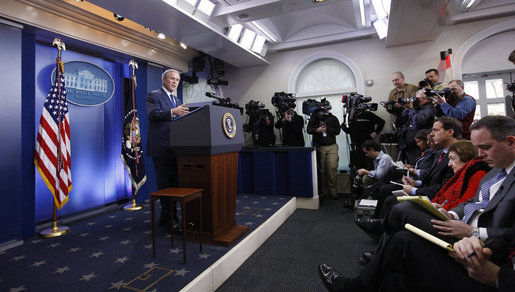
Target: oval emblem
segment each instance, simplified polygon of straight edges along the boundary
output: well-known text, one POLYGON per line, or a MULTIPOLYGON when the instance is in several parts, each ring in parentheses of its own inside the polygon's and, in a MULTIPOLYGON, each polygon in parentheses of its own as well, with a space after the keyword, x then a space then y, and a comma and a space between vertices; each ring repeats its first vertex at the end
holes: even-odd
POLYGON ((236 131, 236 127, 235 120, 232 114, 230 113, 225 113, 222 118, 222 126, 225 134, 228 138, 232 138, 235 137, 236 131))
MULTIPOLYGON (((102 68, 92 63, 80 61, 70 61, 64 63, 64 72, 66 93, 68 101, 74 104, 84 106, 94 106, 108 102, 113 95, 115 86, 112 77, 102 68)), ((54 69, 51 76, 51 82, 54 83, 55 77, 55 69, 54 69)))

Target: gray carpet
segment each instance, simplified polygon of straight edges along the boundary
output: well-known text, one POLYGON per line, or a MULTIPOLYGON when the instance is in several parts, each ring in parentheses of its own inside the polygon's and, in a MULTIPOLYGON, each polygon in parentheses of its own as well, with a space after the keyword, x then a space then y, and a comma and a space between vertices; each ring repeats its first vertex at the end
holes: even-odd
POLYGON ((326 291, 318 276, 317 267, 319 263, 326 263, 334 267, 343 274, 349 277, 357 276, 360 270, 359 259, 362 253, 373 250, 375 246, 369 237, 355 225, 353 211, 343 213, 348 210, 342 207, 343 202, 342 195, 338 201, 328 200, 324 201, 319 210, 297 209, 277 231, 216 291, 222 292, 229 291, 326 291))

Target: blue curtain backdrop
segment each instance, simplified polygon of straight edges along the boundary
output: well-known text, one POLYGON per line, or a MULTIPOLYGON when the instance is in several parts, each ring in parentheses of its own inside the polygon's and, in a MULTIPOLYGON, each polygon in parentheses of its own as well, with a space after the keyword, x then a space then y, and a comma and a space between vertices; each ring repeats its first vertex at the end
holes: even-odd
MULTIPOLYGON (((123 78, 129 77, 124 64, 116 63, 85 54, 67 50, 62 53, 62 62, 73 61, 82 61, 94 64, 102 68, 111 75, 114 81, 115 93, 109 101, 99 106, 81 106, 70 104, 69 108, 70 118, 72 170, 72 178, 73 188, 69 195, 69 202, 58 212, 58 216, 67 215, 105 205, 130 196, 130 183, 120 158, 120 153, 122 129, 122 110, 123 78)), ((56 48, 36 43, 35 73, 36 86, 35 103, 35 126, 37 131, 44 101, 51 87, 50 75, 55 66, 56 48)), ((52 218, 53 199, 51 193, 46 186, 40 175, 36 172, 36 217, 34 221, 38 222, 52 218)))

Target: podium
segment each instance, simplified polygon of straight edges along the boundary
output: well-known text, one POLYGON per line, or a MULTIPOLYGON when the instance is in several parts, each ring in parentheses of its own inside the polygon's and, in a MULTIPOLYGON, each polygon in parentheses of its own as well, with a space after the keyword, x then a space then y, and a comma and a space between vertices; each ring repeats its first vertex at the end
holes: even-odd
POLYGON ((202 240, 209 243, 220 245, 229 246, 249 230, 248 226, 236 225, 235 217, 238 167, 238 154, 244 143, 240 110, 230 108, 210 105, 206 105, 174 121, 170 127, 170 145, 175 151, 177 159, 179 187, 186 188, 202 188, 202 217, 198 212, 198 208, 188 208, 186 216, 187 220, 185 233, 192 234, 198 232, 200 218, 202 218, 202 240))

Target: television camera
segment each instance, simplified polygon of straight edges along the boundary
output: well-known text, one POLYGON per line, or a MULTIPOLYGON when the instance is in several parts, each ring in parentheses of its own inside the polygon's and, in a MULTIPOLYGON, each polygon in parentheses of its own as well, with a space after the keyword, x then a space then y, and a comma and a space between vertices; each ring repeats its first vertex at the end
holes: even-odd
POLYGON ((356 93, 352 93, 348 95, 342 95, 343 111, 343 123, 347 123, 346 122, 348 118, 349 121, 356 117, 362 112, 368 110, 373 111, 377 111, 378 105, 377 103, 368 103, 373 99, 370 97, 366 97, 360 94, 356 93))
POLYGON ((333 115, 327 111, 332 109, 332 107, 329 101, 324 97, 321 101, 319 101, 312 99, 308 99, 303 102, 302 106, 302 110, 303 114, 308 115, 313 119, 317 119, 321 121, 324 121, 329 117, 333 115))
POLYGON ((271 102, 277 109, 277 113, 280 119, 284 118, 285 115, 293 115, 294 110, 289 110, 296 107, 295 101, 295 97, 290 93, 280 92, 276 92, 272 98, 271 97, 271 102))

